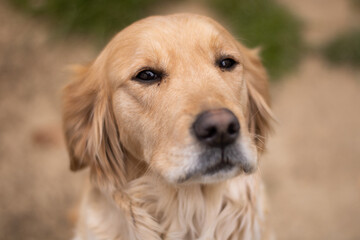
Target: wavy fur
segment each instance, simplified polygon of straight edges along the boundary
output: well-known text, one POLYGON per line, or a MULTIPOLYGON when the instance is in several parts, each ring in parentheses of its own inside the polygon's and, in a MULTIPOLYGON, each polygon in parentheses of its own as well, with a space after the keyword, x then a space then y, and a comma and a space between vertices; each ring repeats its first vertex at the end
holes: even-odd
POLYGON ((102 52, 96 60, 88 66, 75 68, 76 76, 64 90, 63 119, 65 136, 70 157, 71 168, 74 172, 89 166, 91 179, 82 204, 75 239, 154 240, 192 239, 245 240, 268 239, 269 235, 266 224, 266 210, 261 180, 258 171, 250 175, 240 174, 221 181, 183 184, 178 185, 167 179, 188 168, 179 166, 194 158, 199 148, 187 130, 196 115, 202 110, 222 106, 232 109, 240 121, 243 145, 246 151, 256 159, 264 149, 272 115, 270 108, 266 73, 255 51, 250 50, 234 40, 228 32, 211 19, 197 15, 181 14, 162 17, 151 17, 136 23, 119 33, 102 52), (155 56, 165 62, 160 67, 168 66, 168 75, 173 77, 185 60, 192 56, 197 59, 197 65, 189 70, 182 68, 182 85, 168 85, 175 83, 170 79, 150 87, 146 87, 129 79, 134 72, 132 62, 147 61, 155 56), (231 47, 233 53, 241 59, 240 65, 231 76, 213 69, 213 63, 202 63, 210 51, 219 51, 220 37, 226 49, 231 47), (199 44, 199 55, 184 47, 179 53, 171 46, 177 41, 199 44), (197 30, 196 35, 177 35, 177 26, 184 31, 197 30), (163 156, 161 153, 185 146, 183 150, 163 156), (146 43, 153 53, 140 49, 146 43), (159 45, 151 36, 161 37, 162 41, 159 45), (180 159, 173 163, 169 155, 180 159), (192 82, 186 79, 197 79, 197 85, 192 82), (214 32, 220 33, 215 37, 209 37, 214 32), (142 34, 146 36, 146 40, 138 36, 142 34), (207 70, 199 68, 203 66, 208 66, 207 70), (218 81, 223 78, 229 82, 218 81), (176 64, 169 63, 176 60, 176 64))

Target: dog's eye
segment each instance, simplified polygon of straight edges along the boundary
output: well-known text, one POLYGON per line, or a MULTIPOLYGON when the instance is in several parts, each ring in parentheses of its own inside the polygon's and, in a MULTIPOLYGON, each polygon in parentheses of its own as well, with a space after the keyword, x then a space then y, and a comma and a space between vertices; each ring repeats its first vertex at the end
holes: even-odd
POLYGON ((221 69, 226 70, 231 70, 237 63, 234 59, 230 58, 226 58, 221 60, 218 62, 218 65, 221 69))
POLYGON ((143 70, 136 75, 134 79, 136 80, 150 82, 157 81, 161 80, 161 76, 162 74, 153 70, 143 70))

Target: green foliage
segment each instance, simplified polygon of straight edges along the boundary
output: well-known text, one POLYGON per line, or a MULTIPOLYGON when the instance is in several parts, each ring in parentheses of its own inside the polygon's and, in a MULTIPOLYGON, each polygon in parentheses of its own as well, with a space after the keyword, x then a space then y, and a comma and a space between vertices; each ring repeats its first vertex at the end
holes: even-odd
MULTIPOLYGON (((302 47, 300 33, 300 24, 291 14, 272 0, 208 0, 207 3, 232 26, 235 34, 240 37, 243 42, 250 47, 260 46, 263 50, 262 55, 265 65, 273 78, 278 78, 282 74, 295 66, 299 60, 302 47)), ((158 6, 168 0, 107 0, 103 1, 99 0, 8 0, 18 7, 32 14, 45 17, 51 20, 55 25, 57 30, 63 33, 75 32, 82 34, 88 34, 92 36, 102 44, 118 31, 129 24, 147 15, 152 6, 158 6)))
POLYGON ((273 79, 278 78, 282 74, 295 66, 299 61, 301 53, 303 49, 302 43, 302 39, 300 35, 301 26, 298 20, 293 17, 287 10, 270 0, 211 0, 211 3, 228 22, 235 32, 246 45, 250 47, 255 47, 260 46, 262 49, 262 55, 263 61, 273 79))
POLYGON ((147 15, 148 10, 154 1, 152 0, 106 0, 104 1, 98 0, 22 0, 8 0, 16 6, 21 8, 26 11, 37 16, 44 16, 50 19, 63 34, 74 32, 82 34, 90 34, 102 43, 106 42, 109 38, 121 29, 133 22, 147 15))
POLYGON ((360 29, 356 30, 346 33, 340 36, 336 39, 329 43, 323 50, 323 52, 327 58, 329 60, 334 63, 345 63, 356 67, 360 67, 360 29))

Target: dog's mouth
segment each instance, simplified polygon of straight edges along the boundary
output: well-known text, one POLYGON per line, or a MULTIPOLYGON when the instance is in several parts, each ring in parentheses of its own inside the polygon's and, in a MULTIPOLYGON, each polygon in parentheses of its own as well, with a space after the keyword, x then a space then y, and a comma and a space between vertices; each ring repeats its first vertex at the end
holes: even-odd
POLYGON ((252 174, 257 168, 257 161, 256 156, 252 154, 246 145, 244 147, 242 142, 237 142, 225 148, 206 147, 208 148, 201 147, 196 152, 183 157, 186 161, 187 165, 181 166, 181 171, 179 167, 176 178, 170 179, 170 182, 176 182, 177 184, 208 183, 214 183, 224 181, 242 174, 252 174))
POLYGON ((179 179, 177 183, 181 183, 189 181, 196 181, 213 182, 223 180, 232 177, 241 172, 250 173, 252 168, 248 163, 247 159, 243 155, 241 151, 237 147, 233 146, 225 149, 213 148, 209 148, 204 151, 199 157, 196 162, 197 162, 196 167, 192 169, 186 173, 185 177, 179 179))
POLYGON ((223 159, 218 163, 205 169, 204 175, 211 175, 215 174, 219 172, 224 172, 232 170, 235 165, 235 164, 232 163, 225 159, 223 159))

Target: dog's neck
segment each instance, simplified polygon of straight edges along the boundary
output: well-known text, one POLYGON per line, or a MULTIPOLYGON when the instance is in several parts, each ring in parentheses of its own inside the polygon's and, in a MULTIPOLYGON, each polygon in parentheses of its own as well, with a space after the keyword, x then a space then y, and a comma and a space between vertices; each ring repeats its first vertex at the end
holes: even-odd
MULTIPOLYGON (((116 207, 119 212, 119 219, 128 219, 128 239, 155 239, 151 235, 158 235, 160 239, 232 239, 232 236, 249 236, 243 239, 256 239, 260 237, 255 235, 257 226, 263 219, 263 210, 258 207, 263 205, 258 203, 261 194, 259 174, 247 175, 242 175, 224 182, 213 184, 196 184, 180 186, 171 185, 156 174, 150 172, 139 162, 132 161, 127 170, 129 181, 122 191, 127 193, 128 200, 121 195, 119 199, 115 197, 115 206, 109 205, 109 209, 116 207), (139 233, 133 233, 144 227, 149 228, 139 233), (229 237, 224 238, 227 233, 229 237)), ((111 202, 114 195, 103 192, 111 202)), ((126 224, 125 220, 118 220, 119 224, 126 224)), ((114 228, 118 227, 111 224, 114 228)))

